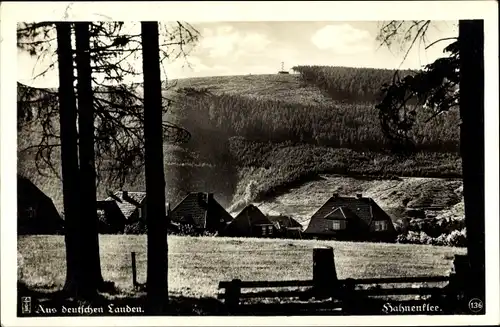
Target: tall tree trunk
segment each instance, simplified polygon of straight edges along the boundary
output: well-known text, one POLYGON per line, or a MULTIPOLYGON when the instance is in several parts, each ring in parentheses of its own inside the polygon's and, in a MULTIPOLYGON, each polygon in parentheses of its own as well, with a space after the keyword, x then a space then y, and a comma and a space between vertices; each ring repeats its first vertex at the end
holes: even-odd
POLYGON ((147 291, 148 299, 147 304, 148 312, 152 314, 160 314, 165 311, 168 303, 168 263, 167 259, 168 251, 167 242, 165 198, 165 182, 163 156, 162 107, 161 80, 159 55, 158 22, 141 22, 141 32, 143 51, 144 101, 144 125, 145 147, 145 173, 147 197, 146 202, 146 215, 148 231, 147 272, 147 291))
POLYGON ((485 284, 485 243, 484 239, 485 227, 484 188, 484 63, 484 29, 482 20, 460 20, 459 25, 460 67, 460 114, 462 122, 461 127, 461 150, 463 173, 465 212, 465 219, 468 244, 467 249, 471 275, 469 279, 470 285, 469 296, 481 298, 484 302, 485 284))
POLYGON ((99 246, 96 188, 95 153, 94 150, 94 115, 90 55, 90 23, 86 22, 77 22, 75 26, 76 52, 77 79, 79 142, 80 184, 80 189, 79 193, 80 197, 82 222, 80 230, 80 236, 82 239, 81 247, 82 251, 80 255, 83 263, 87 268, 87 275, 92 291, 99 289, 103 284, 103 279, 101 273, 99 246))
POLYGON ((66 281, 63 289, 72 296, 83 297, 89 296, 92 290, 88 288, 85 267, 81 259, 82 245, 80 234, 81 220, 81 213, 78 193, 80 188, 77 141, 77 114, 75 93, 73 85, 74 79, 71 40, 71 27, 70 23, 61 22, 56 24, 58 48, 59 82, 60 120, 61 148, 61 158, 63 189, 63 200, 65 220, 65 235, 67 268, 66 281))

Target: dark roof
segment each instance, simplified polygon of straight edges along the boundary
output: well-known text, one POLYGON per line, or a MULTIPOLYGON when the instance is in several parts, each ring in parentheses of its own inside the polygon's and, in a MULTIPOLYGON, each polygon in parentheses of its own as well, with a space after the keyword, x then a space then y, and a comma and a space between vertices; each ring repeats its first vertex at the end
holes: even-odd
POLYGON ((332 230, 332 220, 326 219, 319 217, 312 219, 304 232, 304 233, 309 234, 335 234, 339 231, 332 230))
POLYGON ((263 226, 271 226, 275 231, 277 230, 275 224, 268 219, 256 206, 252 205, 247 205, 226 227, 222 233, 223 235, 236 236, 249 236, 255 233, 257 229, 263 226))
POLYGON ((267 215, 268 219, 274 224, 277 225, 279 222, 280 227, 284 227, 288 228, 293 227, 298 227, 302 228, 302 225, 294 219, 288 216, 280 215, 281 216, 271 215, 267 215))
POLYGON ((118 205, 118 202, 114 200, 101 200, 97 202, 97 206, 99 223, 98 227, 99 233, 114 233, 123 232, 124 228, 127 223, 127 219, 123 214, 118 205))
POLYGON ((323 218, 333 220, 344 220, 357 219, 358 217, 346 206, 340 206, 336 207, 333 207, 331 212, 327 213, 323 218))
POLYGON ((207 217, 212 220, 217 219, 217 221, 210 221, 211 227, 215 227, 214 225, 225 224, 232 220, 232 216, 217 202, 213 196, 213 194, 200 192, 191 192, 172 209, 169 216, 171 221, 181 223, 179 222, 193 224, 199 228, 207 228, 207 217))
POLYGON ((116 216, 120 219, 126 220, 125 215, 124 217, 123 212, 120 208, 117 201, 113 200, 106 200, 108 199, 104 200, 97 201, 97 210, 102 210, 108 213, 108 215, 110 214, 116 216))
POLYGON ((118 207, 123 214, 125 218, 129 218, 134 212, 138 206, 142 205, 145 200, 146 196, 146 192, 135 192, 125 191, 127 195, 124 199, 124 191, 118 191, 111 196, 105 199, 104 201, 115 201, 118 207))
POLYGON ((372 221, 384 220, 392 222, 390 218, 375 202, 372 198, 362 197, 352 197, 332 196, 311 218, 305 232, 308 233, 323 233, 328 230, 332 220, 345 220, 350 221, 350 224, 366 230, 371 225, 372 221))
POLYGON ((367 225, 370 225, 373 219, 378 220, 382 220, 388 218, 390 219, 388 215, 374 202, 372 198, 362 197, 351 197, 333 196, 311 217, 320 217, 324 218, 329 215, 333 215, 340 219, 345 218, 345 215, 352 217, 352 213, 367 225), (342 211, 333 211, 338 208, 342 208, 342 211))
POLYGON ((59 214, 52 200, 46 194, 27 178, 17 174, 17 214, 18 234, 51 234, 61 232, 64 226, 64 221, 59 214))
POLYGON ((272 221, 266 216, 255 206, 251 204, 250 204, 241 211, 235 218, 235 220, 240 219, 244 219, 248 220, 249 225, 268 224, 272 224, 272 221))
MULTIPOLYGON (((18 174, 17 177, 17 189, 18 199, 17 197, 18 205, 20 206, 33 204, 33 202, 41 202, 43 201, 49 203, 53 207, 53 201, 40 189, 32 182, 27 178, 23 176, 18 174)), ((59 215, 54 205, 55 214, 59 215)))

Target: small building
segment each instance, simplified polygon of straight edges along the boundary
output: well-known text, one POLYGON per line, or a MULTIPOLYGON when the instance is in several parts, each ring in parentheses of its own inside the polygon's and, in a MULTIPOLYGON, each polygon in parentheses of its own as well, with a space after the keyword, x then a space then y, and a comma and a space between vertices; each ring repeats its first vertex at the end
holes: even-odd
POLYGON ((170 211, 169 220, 172 225, 183 226, 192 226, 197 233, 205 232, 219 232, 225 228, 230 221, 232 221, 232 216, 215 200, 213 193, 191 192, 170 211))
POLYGON ((112 233, 111 234, 123 232, 126 225, 130 225, 140 221, 146 222, 146 192, 117 191, 104 200, 98 201, 97 205, 99 220, 99 232, 102 233, 112 233))
POLYGON ((307 227, 303 234, 305 237, 314 238, 346 240, 371 241, 393 241, 396 234, 395 228, 389 215, 382 210, 375 202, 372 198, 364 197, 359 193, 354 197, 345 197, 334 194, 311 218, 307 227))
POLYGON ((64 230, 64 221, 59 214, 52 200, 32 182, 27 178, 17 174, 17 231, 18 235, 55 234, 62 234, 64 230))
POLYGON ((288 238, 302 238, 303 226, 298 222, 290 216, 280 215, 267 215, 268 219, 274 224, 278 232, 279 237, 288 238))
POLYGON ((106 200, 97 201, 98 227, 99 233, 106 234, 114 234, 123 232, 126 225, 127 221, 125 217, 119 208, 115 200, 110 200, 106 199, 106 200))
POLYGON ((244 208, 227 226, 221 234, 222 236, 237 237, 278 237, 279 232, 274 223, 255 206, 251 204, 244 208))

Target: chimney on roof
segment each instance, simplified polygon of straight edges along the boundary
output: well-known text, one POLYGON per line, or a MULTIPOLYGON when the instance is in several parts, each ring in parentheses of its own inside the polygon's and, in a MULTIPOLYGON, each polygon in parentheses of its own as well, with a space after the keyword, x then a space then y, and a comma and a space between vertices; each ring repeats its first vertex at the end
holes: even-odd
POLYGON ((123 195, 123 199, 127 199, 128 197, 128 191, 122 191, 123 195))
POLYGON ((362 195, 363 194, 360 193, 356 194, 356 198, 360 199, 361 197, 362 199, 362 195))
POLYGON ((212 193, 206 193, 207 204, 208 203, 210 203, 213 199, 214 198, 214 194, 212 193))
POLYGON ((334 198, 338 198, 339 196, 339 194, 337 193, 333 193, 332 196, 334 198))

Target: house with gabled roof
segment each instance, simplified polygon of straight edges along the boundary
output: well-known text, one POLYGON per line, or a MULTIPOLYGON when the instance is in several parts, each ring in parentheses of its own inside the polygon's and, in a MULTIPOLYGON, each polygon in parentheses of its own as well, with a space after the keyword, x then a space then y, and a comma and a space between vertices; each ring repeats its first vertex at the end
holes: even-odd
POLYGON ((314 238, 347 240, 353 240, 392 241, 396 235, 396 232, 390 216, 381 208, 376 203, 372 198, 364 197, 359 193, 354 197, 347 197, 334 194, 320 209, 313 214, 303 235, 307 237, 314 238))
POLYGON ((278 232, 279 237, 290 238, 302 238, 303 226, 297 221, 290 216, 282 215, 269 215, 268 213, 267 217, 274 225, 278 232))
POLYGON ((18 174, 17 177, 17 231, 18 235, 55 234, 62 234, 64 231, 64 222, 51 199, 29 179, 18 174))
POLYGON ((170 211, 169 218, 170 223, 178 226, 185 225, 189 225, 194 227, 197 232, 221 232, 233 218, 219 203, 214 197, 213 193, 191 192, 183 199, 170 211))
POLYGON ((227 226, 220 234, 224 236, 235 237, 274 237, 278 236, 278 230, 275 224, 254 205, 250 204, 243 209, 227 226))
POLYGON ((99 221, 99 233, 116 233, 123 232, 125 225, 132 224, 139 221, 146 221, 146 192, 134 192, 121 190, 113 193, 109 193, 109 197, 104 200, 97 201, 97 205, 99 221))

